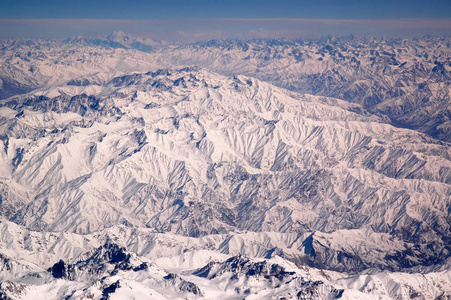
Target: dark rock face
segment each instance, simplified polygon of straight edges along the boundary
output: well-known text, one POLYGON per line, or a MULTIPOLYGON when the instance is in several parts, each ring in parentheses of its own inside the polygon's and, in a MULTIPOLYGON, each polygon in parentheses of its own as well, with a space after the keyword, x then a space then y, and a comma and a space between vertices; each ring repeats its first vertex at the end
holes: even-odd
POLYGON ((11 260, 7 257, 0 253, 0 271, 11 271, 13 267, 12 264, 11 260))
MULTIPOLYGON (((73 264, 68 264, 61 260, 53 266, 47 270, 56 279, 62 279, 74 281, 93 280, 98 280, 102 283, 105 278, 116 275, 121 271, 138 272, 149 270, 149 263, 142 263, 138 266, 134 265, 130 262, 131 254, 123 247, 119 247, 117 244, 107 241, 104 245, 89 252, 85 258, 73 264)), ((204 294, 200 288, 195 284, 185 280, 178 275, 173 273, 169 273, 162 278, 161 284, 166 287, 173 289, 180 293, 185 293, 202 297, 204 294)), ((117 281, 103 289, 101 299, 110 299, 109 295, 115 292, 120 286, 120 280, 117 281)), ((154 280, 161 280, 157 278, 154 280)))
POLYGON ((210 263, 200 269, 196 270, 193 274, 200 277, 204 277, 210 279, 218 277, 225 273, 229 272, 238 276, 243 275, 246 277, 262 277, 269 280, 281 281, 294 276, 295 272, 288 272, 282 267, 276 264, 271 264, 265 261, 259 262, 252 262, 250 259, 240 255, 231 258, 220 264, 214 263, 210 263), (214 268, 217 264, 219 267, 214 268))
POLYGON ((8 78, 4 77, 0 77, 0 100, 9 98, 9 97, 13 96, 27 93, 31 91, 37 87, 34 83, 29 85, 18 82, 13 79, 8 78))
POLYGON ((91 270, 99 272, 102 272, 106 264, 114 265, 114 269, 111 273, 111 275, 115 275, 120 270, 132 270, 133 266, 131 265, 130 260, 131 255, 128 253, 124 247, 119 247, 116 243, 106 242, 104 245, 94 250, 92 255, 87 259, 83 261, 78 262, 73 265, 80 269, 91 270))
POLYGON ((63 113, 72 112, 80 114, 81 116, 108 115, 121 115, 120 109, 94 96, 89 96, 85 94, 70 97, 65 95, 50 98, 43 96, 37 96, 19 101, 15 100, 7 101, 0 103, 0 107, 5 106, 19 111, 25 108, 35 111, 47 112, 54 111, 52 112, 63 113))
POLYGON ((168 275, 163 278, 170 284, 176 287, 177 290, 182 293, 189 293, 198 296, 203 296, 203 293, 201 289, 195 284, 191 282, 187 281, 183 279, 178 275, 173 273, 169 273, 168 275))
MULTIPOLYGON (((226 278, 230 276, 228 280, 230 285, 243 282, 259 282, 259 289, 264 282, 269 288, 276 289, 280 288, 284 289, 284 285, 292 285, 297 299, 336 299, 341 298, 344 291, 343 289, 336 289, 331 286, 326 284, 322 281, 311 281, 301 277, 294 272, 287 272, 284 267, 277 264, 271 264, 266 261, 256 262, 251 261, 250 259, 240 255, 230 258, 223 262, 210 262, 205 266, 193 272, 193 275, 209 279, 213 279, 219 277, 226 278)), ((248 289, 235 288, 236 293, 244 297, 253 291, 252 283, 248 289)), ((279 299, 285 299, 281 295, 279 299)), ((291 299, 293 295, 287 297, 291 299)))
POLYGON ((16 155, 13 159, 12 161, 13 167, 17 167, 21 162, 23 158, 24 149, 22 148, 17 148, 16 151, 16 155))
POLYGON ((147 265, 144 263, 137 267, 133 267, 130 262, 130 254, 122 247, 120 247, 116 244, 108 242, 107 243, 91 252, 92 254, 86 259, 73 264, 66 264, 62 259, 48 270, 54 278, 61 278, 69 280, 76 280, 77 273, 86 272, 90 274, 101 274, 105 272, 105 268, 107 264, 113 265, 114 269, 110 273, 110 275, 115 275, 120 270, 129 270, 138 271, 147 269, 147 265))
POLYGON ((57 279, 61 279, 74 280, 74 266, 72 265, 68 265, 62 260, 59 261, 59 262, 54 265, 50 268, 48 270, 52 275, 53 277, 57 279))
POLYGON ((356 273, 366 269, 369 267, 379 267, 374 265, 369 265, 363 261, 360 257, 354 254, 339 250, 333 249, 322 244, 316 240, 314 234, 312 234, 302 242, 302 248, 301 248, 306 256, 298 259, 292 258, 293 261, 301 265, 305 264, 311 267, 322 269, 328 269, 341 272, 347 272, 356 273))
POLYGON ((6 294, 2 289, 2 283, 0 283, 0 300, 14 300, 6 294))
POLYGON ((82 78, 80 79, 72 79, 66 83, 68 84, 66 85, 73 86, 88 86, 93 84, 95 85, 99 85, 99 83, 93 82, 86 78, 82 78))
MULTIPOLYGON (((324 284, 322 281, 310 281, 303 284, 300 290, 297 294, 298 299, 315 299, 319 297, 320 297, 319 290, 324 284)), ((338 289, 332 288, 328 296, 328 299, 339 299, 342 297, 344 290, 342 289, 338 289)))
POLYGON ((109 286, 105 288, 102 292, 102 297, 99 299, 103 300, 107 300, 111 298, 110 297, 109 295, 115 292, 120 286, 119 280, 109 286))

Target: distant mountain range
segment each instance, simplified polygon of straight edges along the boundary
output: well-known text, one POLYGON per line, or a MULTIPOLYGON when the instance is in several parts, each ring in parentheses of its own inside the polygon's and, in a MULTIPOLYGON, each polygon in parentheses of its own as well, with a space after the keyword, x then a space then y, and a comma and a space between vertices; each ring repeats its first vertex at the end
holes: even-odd
POLYGON ((256 40, 244 41, 216 40, 191 44, 174 44, 131 36, 121 32, 116 32, 103 40, 80 37, 57 42, 53 41, 4 41, 1 46, 2 67, 0 75, 3 85, 0 91, 0 99, 56 83, 55 73, 59 74, 58 84, 72 79, 74 84, 82 84, 87 80, 95 82, 107 78, 97 78, 101 73, 109 79, 119 73, 139 72, 171 67, 198 66, 227 76, 237 74, 251 76, 294 91, 337 98, 353 103, 357 103, 373 113, 387 116, 393 125, 417 130, 442 140, 450 141, 450 56, 450 38, 392 39, 364 38, 360 37, 330 38, 292 41, 284 40, 256 40))

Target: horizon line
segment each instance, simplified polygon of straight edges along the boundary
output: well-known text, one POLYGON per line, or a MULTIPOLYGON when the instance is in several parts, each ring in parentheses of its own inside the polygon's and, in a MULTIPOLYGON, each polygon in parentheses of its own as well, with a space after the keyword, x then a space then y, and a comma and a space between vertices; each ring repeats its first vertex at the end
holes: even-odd
POLYGON ((281 17, 269 18, 226 18, 220 17, 222 18, 151 18, 147 19, 139 18, 135 19, 127 18, 0 18, 0 20, 16 21, 27 20, 39 21, 42 20, 92 20, 115 21, 164 21, 187 20, 194 20, 207 21, 214 20, 237 21, 314 21, 329 20, 348 21, 381 20, 379 21, 392 20, 399 20, 403 21, 416 20, 424 20, 451 21, 451 17, 449 18, 430 18, 432 17, 424 18, 357 18, 285 18, 281 17))

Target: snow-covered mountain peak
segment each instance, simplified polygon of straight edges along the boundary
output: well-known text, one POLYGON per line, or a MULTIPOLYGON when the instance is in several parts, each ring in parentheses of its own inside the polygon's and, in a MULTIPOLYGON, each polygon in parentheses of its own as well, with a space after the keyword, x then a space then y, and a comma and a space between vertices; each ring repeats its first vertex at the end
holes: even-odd
POLYGON ((131 39, 130 38, 125 32, 118 30, 113 32, 106 38, 109 40, 119 42, 127 42, 131 39))

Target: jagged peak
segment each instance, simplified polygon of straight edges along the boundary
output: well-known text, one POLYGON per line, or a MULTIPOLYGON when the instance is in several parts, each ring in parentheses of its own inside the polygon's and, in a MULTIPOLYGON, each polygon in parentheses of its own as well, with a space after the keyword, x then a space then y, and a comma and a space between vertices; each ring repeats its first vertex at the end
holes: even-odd
POLYGON ((267 260, 255 261, 241 254, 230 258, 225 261, 220 263, 216 262, 211 262, 205 266, 193 272, 194 275, 210 279, 215 278, 229 272, 238 276, 242 275, 248 277, 256 276, 257 277, 263 277, 268 279, 272 277, 282 280, 286 277, 296 277, 295 272, 287 272, 284 267, 277 264, 267 262, 267 260))

